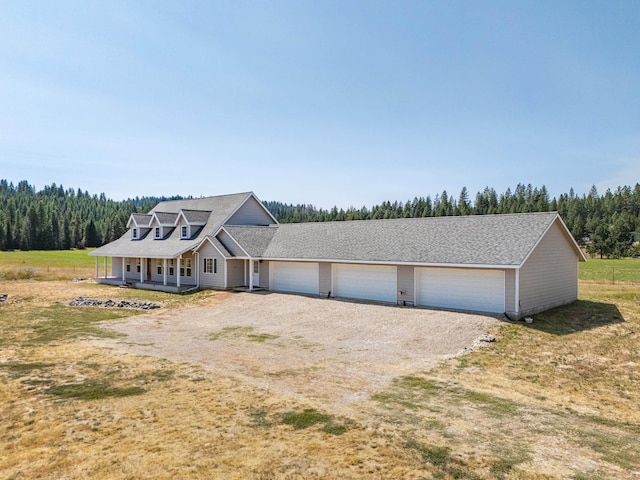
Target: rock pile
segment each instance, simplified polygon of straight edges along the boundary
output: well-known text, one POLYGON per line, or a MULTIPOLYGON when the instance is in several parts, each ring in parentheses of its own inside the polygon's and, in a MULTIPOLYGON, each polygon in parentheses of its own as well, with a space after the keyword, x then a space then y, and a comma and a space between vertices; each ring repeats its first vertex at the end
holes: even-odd
POLYGON ((0 302, 6 301, 8 297, 8 294, 0 294, 0 302))
POLYGON ((122 300, 100 300, 83 297, 79 297, 69 302, 69 306, 99 307, 112 308, 124 308, 148 310, 160 308, 160 304, 151 302, 122 300))

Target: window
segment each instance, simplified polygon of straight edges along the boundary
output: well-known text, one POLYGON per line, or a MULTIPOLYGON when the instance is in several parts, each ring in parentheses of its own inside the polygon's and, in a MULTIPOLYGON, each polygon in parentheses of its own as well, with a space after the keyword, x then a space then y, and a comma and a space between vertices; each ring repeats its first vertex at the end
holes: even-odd
POLYGON ((174 275, 174 259, 169 259, 169 275, 172 276, 174 275))
POLYGON ((204 258, 204 272, 207 273, 217 273, 217 259, 208 258, 204 258))
POLYGON ((127 263, 126 266, 126 271, 129 272, 131 271, 131 267, 130 263, 127 263))
POLYGON ((137 228, 133 228, 131 232, 132 238, 133 239, 138 239, 138 230, 137 228))
POLYGON ((180 268, 180 276, 185 276, 185 269, 186 271, 186 276, 191 278, 192 274, 192 259, 190 258, 186 258, 180 268))
POLYGON ((258 262, 254 262, 253 267, 253 273, 258 274, 259 272, 259 264, 258 262))
POLYGON ((186 225, 182 225, 181 228, 181 238, 188 238, 188 226, 186 225))
POLYGON ((137 273, 140 273, 141 271, 141 263, 140 259, 137 259, 136 262, 136 269, 137 273))
POLYGON ((160 239, 161 237, 161 228, 159 227, 155 227, 155 239, 160 239))
POLYGON ((162 263, 161 265, 158 261, 157 268, 157 273, 158 275, 162 275, 162 263))

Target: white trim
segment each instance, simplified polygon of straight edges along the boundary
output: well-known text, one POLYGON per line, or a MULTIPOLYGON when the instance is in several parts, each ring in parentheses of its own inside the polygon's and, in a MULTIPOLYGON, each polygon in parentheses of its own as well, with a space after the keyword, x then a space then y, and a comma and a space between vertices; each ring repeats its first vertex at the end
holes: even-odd
MULTIPOLYGON (((516 314, 519 314, 520 310, 520 268, 519 268, 515 270, 515 307, 514 309, 516 314)), ((506 293, 506 288, 505 291, 506 293)))
POLYGON ((122 259, 122 282, 124 283, 126 280, 125 263, 126 258, 125 257, 121 257, 122 259))
POLYGON ((192 249, 194 253, 200 250, 205 241, 208 241, 213 248, 224 258, 228 257, 222 252, 220 250, 213 242, 211 239, 213 237, 209 236, 206 236, 197 246, 192 249))
POLYGON ((165 257, 163 260, 163 285, 166 286, 167 284, 167 271, 168 269, 167 264, 167 260, 165 257))
POLYGON ((521 263, 520 266, 524 265, 546 235, 553 226, 558 219, 561 225, 561 229, 563 229, 566 237, 569 239, 574 248, 579 254, 579 259, 581 258, 583 262, 587 260, 582 251, 566 226, 557 212, 554 219, 554 220, 550 223, 531 249, 527 254, 521 263))
MULTIPOLYGON (((463 264, 441 263, 408 262, 400 261, 386 261, 364 260, 323 259, 280 258, 264 257, 253 257, 247 256, 246 259, 250 258, 267 261, 283 261, 302 262, 335 263, 363 264, 380 265, 401 265, 414 266, 437 267, 487 269, 518 269, 519 265, 505 265, 483 264, 463 264)), ((246 257, 233 257, 230 259, 243 259, 246 257)))
MULTIPOLYGON (((253 258, 242 246, 226 229, 224 229, 224 226, 221 226, 214 236, 215 238, 222 228, 225 232, 236 244, 245 254, 247 259, 251 259, 253 258)), ((233 258, 237 258, 239 257, 235 257, 233 258)))

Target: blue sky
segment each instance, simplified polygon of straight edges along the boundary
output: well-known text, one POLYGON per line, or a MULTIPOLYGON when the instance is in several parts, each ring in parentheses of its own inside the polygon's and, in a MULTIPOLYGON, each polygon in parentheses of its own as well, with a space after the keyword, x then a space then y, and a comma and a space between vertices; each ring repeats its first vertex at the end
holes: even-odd
POLYGON ((0 177, 15 182, 25 179, 39 188, 52 183, 104 194, 115 199, 147 195, 212 195, 252 190, 262 199, 345 208, 447 192, 457 198, 463 185, 474 195, 488 185, 501 192, 520 183, 546 186, 554 197, 572 188, 581 195, 594 183, 600 191, 640 182, 640 1, 350 1, 123 1, 95 2, 58 0, 0 3, 0 177))

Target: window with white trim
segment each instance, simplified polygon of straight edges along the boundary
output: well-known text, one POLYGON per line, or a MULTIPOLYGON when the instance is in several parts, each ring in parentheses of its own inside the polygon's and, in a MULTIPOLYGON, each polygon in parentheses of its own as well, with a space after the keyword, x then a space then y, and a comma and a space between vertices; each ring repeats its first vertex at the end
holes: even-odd
POLYGON ((189 237, 189 229, 188 225, 182 225, 181 228, 181 238, 184 239, 189 237))
POLYGON ((213 274, 217 273, 217 259, 213 258, 205 258, 204 261, 204 272, 206 273, 213 274))
POLYGON ((140 273, 141 271, 141 263, 140 259, 137 259, 136 262, 136 269, 137 273, 140 273))
POLYGON ((126 271, 129 272, 131 271, 131 265, 128 261, 126 264, 126 271))
POLYGON ((162 264, 158 259, 157 264, 157 273, 158 275, 162 275, 162 264))
POLYGON ((174 275, 174 259, 169 259, 169 275, 172 276, 174 275))
POLYGON ((181 265, 180 270, 180 276, 184 276, 191 277, 192 275, 192 259, 187 257, 181 265))
POLYGON ((155 239, 160 239, 161 237, 161 227, 155 227, 155 239))
POLYGON ((132 240, 133 239, 138 239, 138 228, 133 228, 131 231, 132 240))

